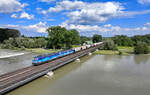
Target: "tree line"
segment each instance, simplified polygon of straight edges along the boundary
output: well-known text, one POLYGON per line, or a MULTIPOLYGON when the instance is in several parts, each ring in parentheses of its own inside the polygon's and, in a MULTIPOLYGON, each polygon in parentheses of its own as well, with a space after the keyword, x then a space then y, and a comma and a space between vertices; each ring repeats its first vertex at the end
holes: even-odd
POLYGON ((117 50, 117 46, 130 46, 134 47, 134 50, 136 54, 140 54, 142 53, 144 54, 149 53, 150 40, 150 34, 148 35, 138 35, 131 37, 129 37, 125 35, 117 35, 113 37, 102 37, 102 36, 97 34, 93 35, 93 37, 80 36, 78 31, 74 29, 70 30, 60 26, 52 26, 47 29, 48 37, 26 37, 23 35, 22 37, 19 31, 14 29, 0 28, 0 39, 1 47, 4 48, 42 48, 61 49, 65 49, 72 48, 72 45, 81 45, 87 41, 97 42, 104 41, 105 43, 103 48, 101 49, 108 50, 117 50))
POLYGON ((48 41, 43 38, 30 38, 18 37, 16 38, 9 38, 8 40, 4 40, 3 44, 1 44, 1 48, 11 49, 22 48, 20 49, 31 48, 46 48, 47 42, 48 41))
POLYGON ((105 38, 104 37, 105 42, 105 46, 104 44, 105 48, 103 49, 109 49, 114 50, 118 49, 115 47, 120 46, 127 46, 134 47, 134 53, 137 54, 148 54, 150 52, 149 48, 150 44, 150 34, 146 34, 148 35, 136 35, 132 37, 129 37, 125 35, 117 35, 113 37, 105 38))

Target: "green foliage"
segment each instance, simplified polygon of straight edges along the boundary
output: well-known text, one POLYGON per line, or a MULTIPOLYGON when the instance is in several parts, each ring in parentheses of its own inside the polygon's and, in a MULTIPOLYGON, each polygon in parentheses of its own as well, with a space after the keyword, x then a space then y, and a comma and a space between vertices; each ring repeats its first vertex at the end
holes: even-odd
POLYGON ((119 55, 123 55, 123 52, 121 51, 119 51, 119 55))
POLYGON ((45 39, 41 38, 35 38, 37 39, 29 38, 24 38, 18 37, 20 38, 9 38, 9 40, 5 40, 1 46, 1 48, 5 48, 9 49, 20 48, 24 49, 27 48, 45 48, 47 44, 47 41, 45 39))
POLYGON ((133 54, 134 52, 134 47, 122 46, 118 46, 118 50, 121 52, 129 54, 133 54))
POLYGON ((84 36, 80 36, 81 42, 81 44, 85 43, 87 41, 91 41, 92 39, 92 38, 84 36))
POLYGON ((113 39, 116 45, 117 44, 119 46, 133 46, 134 43, 133 43, 132 39, 124 35, 118 35, 114 37, 113 38, 113 39))
POLYGON ((0 28, 0 43, 1 43, 5 40, 9 39, 11 36, 11 38, 15 38, 20 36, 20 32, 19 31, 14 29, 0 28))
POLYGON ((81 42, 80 38, 79 33, 77 30, 73 29, 71 30, 70 30, 72 38, 72 44, 80 44, 81 42))
POLYGON ((102 36, 100 35, 94 34, 96 35, 93 35, 92 39, 93 43, 100 42, 102 41, 102 36))
POLYGON ((117 46, 114 42, 113 40, 107 40, 103 42, 105 43, 104 44, 103 49, 106 50, 117 50, 117 46))
POLYGON ((140 42, 144 42, 149 45, 150 45, 150 34, 148 35, 137 35, 133 37, 132 38, 133 42, 134 40, 134 45, 138 44, 136 43, 140 41, 140 42))
POLYGON ((135 55, 136 54, 148 54, 149 53, 149 49, 148 45, 144 42, 139 42, 141 41, 137 42, 137 43, 134 48, 135 55))
POLYGON ((44 38, 38 38, 36 39, 35 40, 35 47, 38 48, 46 48, 47 42, 44 38))
POLYGON ((68 30, 65 28, 58 26, 54 27, 50 27, 47 29, 49 36, 48 43, 47 47, 50 48, 56 49, 65 48, 71 48, 73 44, 78 44, 80 43, 80 39, 78 31, 74 30, 75 29, 71 30, 68 30))

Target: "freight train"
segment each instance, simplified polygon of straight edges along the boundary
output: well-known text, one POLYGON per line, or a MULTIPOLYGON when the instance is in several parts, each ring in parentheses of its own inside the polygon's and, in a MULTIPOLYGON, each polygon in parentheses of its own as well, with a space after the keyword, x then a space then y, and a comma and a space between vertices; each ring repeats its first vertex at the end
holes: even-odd
POLYGON ((102 42, 98 42, 100 43, 96 43, 89 45, 84 45, 80 47, 69 49, 71 50, 61 51, 60 51, 56 53, 47 54, 41 55, 34 57, 33 61, 32 59, 32 64, 35 66, 42 64, 43 64, 50 61, 58 58, 63 57, 67 55, 74 54, 72 53, 78 52, 82 50, 86 50, 85 49, 93 47, 104 43, 102 42))

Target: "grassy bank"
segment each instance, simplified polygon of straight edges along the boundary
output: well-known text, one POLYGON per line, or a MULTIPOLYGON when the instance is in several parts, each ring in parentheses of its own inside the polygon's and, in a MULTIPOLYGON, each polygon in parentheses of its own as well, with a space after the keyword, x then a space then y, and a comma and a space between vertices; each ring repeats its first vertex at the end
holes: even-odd
POLYGON ((119 53, 119 51, 106 50, 97 50, 99 51, 95 51, 94 54, 109 55, 118 55, 119 53))
POLYGON ((134 50, 134 48, 132 47, 126 47, 120 46, 119 45, 118 50, 114 51, 110 50, 103 50, 95 51, 94 54, 108 55, 128 55, 133 54, 134 50))
POLYGON ((59 49, 54 49, 56 50, 52 49, 47 49, 39 48, 27 49, 27 48, 24 50, 29 52, 41 54, 50 53, 54 53, 60 51, 59 49))
MULTIPOLYGON (((118 50, 115 51, 111 50, 99 50, 94 52, 94 54, 109 55, 129 55, 134 53, 134 47, 128 47, 122 46, 118 46, 118 50)), ((12 50, 21 51, 23 50, 24 51, 40 54, 50 53, 54 53, 60 51, 60 49, 50 49, 36 48, 30 48, 32 49, 27 48, 21 49, 23 48, 15 48, 12 50)), ((73 47, 78 47, 78 45, 74 45, 73 47)))

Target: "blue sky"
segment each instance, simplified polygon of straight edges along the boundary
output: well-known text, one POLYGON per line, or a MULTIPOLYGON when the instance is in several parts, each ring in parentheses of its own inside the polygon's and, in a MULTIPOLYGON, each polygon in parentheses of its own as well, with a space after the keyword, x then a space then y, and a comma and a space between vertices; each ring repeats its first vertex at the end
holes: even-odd
POLYGON ((47 35, 46 28, 59 25, 68 29, 77 29, 81 35, 87 36, 91 36, 95 34, 99 34, 103 36, 108 37, 116 35, 129 35, 127 36, 139 35, 150 34, 150 0, 0 0, 0 27, 4 28, 4 27, 16 29, 20 30, 21 33, 27 36, 45 36, 47 35))

